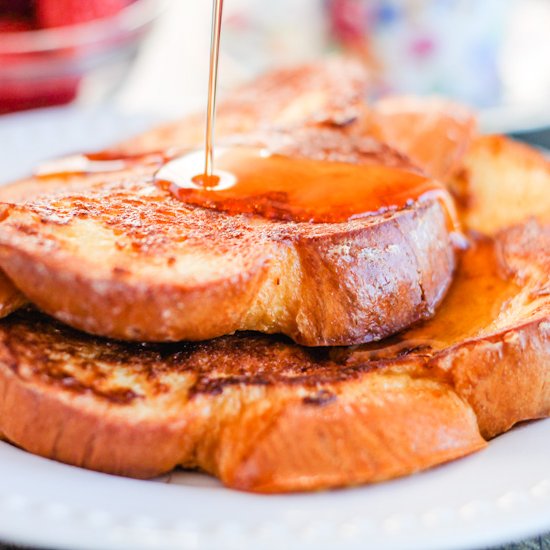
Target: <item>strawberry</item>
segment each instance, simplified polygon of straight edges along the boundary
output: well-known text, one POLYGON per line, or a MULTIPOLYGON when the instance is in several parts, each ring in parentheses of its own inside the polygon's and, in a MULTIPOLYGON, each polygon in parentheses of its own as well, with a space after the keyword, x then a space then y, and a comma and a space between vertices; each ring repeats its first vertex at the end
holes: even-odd
MULTIPOLYGON (((80 77, 76 75, 66 75, 44 74, 37 76, 34 67, 42 65, 46 68, 61 61, 61 53, 57 52, 23 53, 3 53, 0 49, 0 115, 9 112, 69 103, 75 99, 78 93, 80 77)), ((0 42, 3 37, 0 33, 0 42)), ((10 31, 15 30, 10 26, 10 31)))
POLYGON ((16 111, 62 104, 68 103, 75 99, 78 89, 78 79, 75 77, 63 77, 61 78, 52 78, 39 81, 24 82, 0 79, 0 114, 16 111))
POLYGON ((16 32, 29 31, 34 29, 32 23, 27 20, 19 18, 13 17, 6 17, 0 16, 0 33, 9 33, 16 32))
POLYGON ((33 16, 34 4, 34 0, 0 0, 0 17, 7 16, 20 18, 18 17, 30 18, 33 16))
POLYGON ((45 28, 64 26, 72 25, 115 15, 129 3, 129 0, 36 0, 36 13, 38 25, 45 28))

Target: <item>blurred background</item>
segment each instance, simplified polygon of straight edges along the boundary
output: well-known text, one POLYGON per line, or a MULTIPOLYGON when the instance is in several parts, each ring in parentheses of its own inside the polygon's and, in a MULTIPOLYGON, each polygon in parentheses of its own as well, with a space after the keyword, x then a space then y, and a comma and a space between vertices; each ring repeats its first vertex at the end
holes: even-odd
MULTIPOLYGON (((329 52, 349 52, 362 60, 372 71, 372 96, 398 92, 447 95, 480 109, 482 126, 486 131, 517 132, 542 130, 550 124, 550 0, 276 0, 225 0, 220 80, 222 89, 231 87, 267 68, 317 58, 329 52)), ((163 119, 204 106, 206 92, 211 0, 0 0, 0 113, 71 103, 87 106, 105 103, 127 113, 151 113, 163 119)))

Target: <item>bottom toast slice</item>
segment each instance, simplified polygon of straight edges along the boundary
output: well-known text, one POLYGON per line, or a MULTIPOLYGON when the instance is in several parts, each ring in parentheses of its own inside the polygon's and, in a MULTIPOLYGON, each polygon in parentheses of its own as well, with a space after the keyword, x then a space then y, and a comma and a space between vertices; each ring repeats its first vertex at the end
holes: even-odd
POLYGON ((465 254, 454 284, 435 318, 381 343, 345 348, 303 348, 284 338, 250 334, 222 337, 208 342, 142 345, 103 340, 74 331, 31 310, 20 311, 0 322, 0 429, 6 439, 33 453, 90 469, 141 478, 153 477, 180 465, 209 472, 231 488, 260 492, 312 490, 378 481, 415 472, 484 448, 486 441, 520 421, 550 414, 550 229, 532 222, 506 230, 493 239, 479 237, 465 254))

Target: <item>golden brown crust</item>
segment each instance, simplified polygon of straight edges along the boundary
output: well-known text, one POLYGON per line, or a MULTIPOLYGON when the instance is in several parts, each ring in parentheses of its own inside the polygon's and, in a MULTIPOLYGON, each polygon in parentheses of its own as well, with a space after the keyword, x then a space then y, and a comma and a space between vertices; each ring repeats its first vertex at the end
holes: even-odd
POLYGON ((463 166, 464 158, 472 140, 476 134, 476 119, 473 113, 463 106, 450 101, 437 98, 425 98, 401 96, 389 96, 378 101, 366 112, 354 131, 371 136, 389 145, 409 157, 411 161, 435 178, 445 181, 455 172, 463 166))
MULTIPOLYGON (((405 376, 386 376, 381 372, 348 388, 341 388, 337 399, 322 406, 311 406, 295 403, 269 418, 268 428, 257 434, 254 444, 237 455, 228 453, 214 471, 228 486, 243 490, 266 493, 313 490, 375 482, 413 473, 483 448, 485 444, 478 434, 474 415, 448 387, 426 380, 411 379, 405 376)), ((242 439, 256 420, 248 419, 235 432, 232 426, 224 436, 228 441, 242 439)))
POLYGON ((455 193, 462 211, 462 217, 465 225, 469 228, 489 234, 493 234, 502 229, 531 217, 535 217, 545 223, 550 223, 550 202, 548 198, 550 191, 550 163, 548 156, 530 146, 512 140, 504 136, 482 136, 474 140, 465 158, 463 168, 451 182, 451 187, 455 193))
MULTIPOLYGON (((278 69, 267 73, 228 94, 218 105, 216 120, 216 132, 218 139, 229 135, 244 134, 264 129, 297 128, 312 126, 345 127, 359 118, 366 109, 364 102, 369 81, 369 75, 361 64, 351 59, 337 57, 320 62, 278 69)), ((175 147, 195 147, 204 140, 204 114, 189 115, 183 119, 154 129, 122 143, 112 149, 113 154, 146 152, 175 147)))
POLYGON ((485 446, 478 433, 474 415, 445 382, 413 377, 403 368, 392 373, 392 365, 376 364, 346 368, 330 360, 328 350, 308 350, 272 337, 251 336, 227 337, 208 344, 140 347, 96 340, 52 324, 32 313, 17 313, 0 326, 0 390, 2 394, 0 425, 5 437, 34 453, 92 469, 137 477, 151 477, 170 470, 175 466, 198 467, 219 476, 227 485, 241 489, 265 492, 306 490, 376 481, 409 473, 468 453, 485 446))
POLYGON ((81 334, 31 311, 17 313, 0 323, 0 413, 0 430, 7 439, 32 452, 92 469, 136 477, 152 477, 180 465, 211 472, 232 488, 261 492, 310 490, 372 482, 408 474, 472 452, 486 445, 480 435, 490 438, 520 421, 550 414, 550 306, 548 280, 550 230, 533 223, 512 228, 493 239, 479 238, 463 258, 456 280, 437 317, 383 342, 350 348, 303 348, 283 338, 245 333, 200 343, 156 344, 143 345, 104 340, 81 334), (469 318, 482 320, 473 326, 469 318))
POLYGON ((457 344, 458 350, 451 349, 439 357, 436 362, 437 368, 448 374, 457 393, 471 405, 477 415, 482 435, 488 439, 511 428, 520 419, 538 418, 550 415, 550 226, 541 227, 531 222, 505 230, 498 236, 496 251, 503 276, 512 274, 519 291, 507 294, 504 303, 493 302, 492 323, 488 330, 479 332, 479 336, 471 341, 457 344), (508 326, 512 319, 517 325, 512 331, 508 326))
MULTIPOLYGON (((444 206, 436 200, 418 201, 401 210, 339 224, 282 222, 244 215, 231 215, 187 205, 150 182, 155 165, 137 163, 123 174, 106 174, 102 183, 94 184, 6 207, 0 233, 0 265, 31 302, 58 319, 87 332, 122 339, 154 341, 203 340, 245 329, 286 334, 303 345, 348 345, 380 339, 432 315, 450 283, 454 265, 454 252, 444 206)), ((337 154, 340 160, 365 164, 379 162, 411 168, 402 156, 363 138, 347 137, 336 131, 313 129, 265 137, 276 151, 327 160, 337 154)))
POLYGON ((453 385, 458 395, 471 405, 478 419, 481 434, 488 440, 508 430, 520 421, 550 416, 550 375, 548 366, 550 361, 550 315, 544 318, 535 320, 522 326, 474 342, 470 342, 441 358, 437 362, 437 366, 450 374, 453 385))

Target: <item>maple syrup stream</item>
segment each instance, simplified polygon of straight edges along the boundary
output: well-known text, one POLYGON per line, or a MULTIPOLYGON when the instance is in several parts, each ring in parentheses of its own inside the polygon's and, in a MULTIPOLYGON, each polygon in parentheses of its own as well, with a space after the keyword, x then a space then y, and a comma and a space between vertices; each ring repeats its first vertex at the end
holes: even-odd
POLYGON ((223 0, 213 0, 212 26, 211 35, 208 98, 206 124, 205 147, 205 161, 204 174, 195 176, 194 181, 197 183, 201 182, 206 187, 210 187, 216 184, 218 180, 213 174, 214 166, 214 129, 216 109, 216 101, 221 30, 223 7, 223 0))
POLYGON ((216 111, 216 98, 223 5, 223 0, 213 0, 209 77, 204 150, 182 154, 174 150, 117 158, 105 153, 74 156, 54 164, 38 175, 45 177, 58 176, 62 174, 105 172, 121 170, 135 162, 160 166, 155 176, 156 183, 186 203, 234 214, 252 214, 275 220, 317 223, 345 221, 404 208, 416 201, 438 201, 445 211, 449 228, 460 245, 460 228, 453 201, 446 188, 439 182, 406 168, 391 167, 376 163, 351 163, 286 156, 260 148, 234 146, 214 150, 214 131, 216 111))

